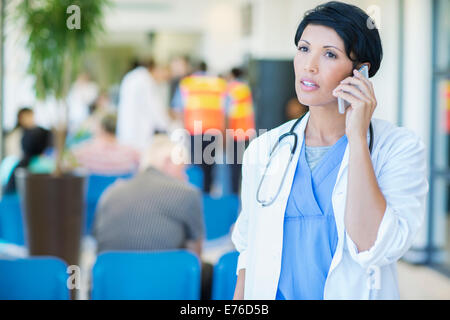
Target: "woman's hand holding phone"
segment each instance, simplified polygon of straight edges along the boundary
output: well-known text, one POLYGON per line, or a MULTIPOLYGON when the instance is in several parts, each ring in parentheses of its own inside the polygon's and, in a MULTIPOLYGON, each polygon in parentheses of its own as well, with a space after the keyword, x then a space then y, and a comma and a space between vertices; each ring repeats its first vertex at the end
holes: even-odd
POLYGON ((372 83, 360 72, 355 69, 353 72, 354 76, 345 78, 333 91, 333 95, 347 101, 351 104, 346 110, 346 134, 348 139, 361 138, 366 139, 367 131, 374 111, 377 105, 376 99, 372 83))

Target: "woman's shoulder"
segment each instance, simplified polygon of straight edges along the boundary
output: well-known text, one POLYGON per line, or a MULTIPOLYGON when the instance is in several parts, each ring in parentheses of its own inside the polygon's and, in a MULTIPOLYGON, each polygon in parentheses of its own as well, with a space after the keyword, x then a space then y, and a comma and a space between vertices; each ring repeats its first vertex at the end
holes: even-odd
POLYGON ((408 150, 415 153, 424 151, 425 147, 421 137, 414 131, 406 127, 398 126, 386 120, 373 118, 372 121, 374 133, 374 147, 378 149, 382 152, 388 153, 392 156, 401 153, 408 153, 408 150))

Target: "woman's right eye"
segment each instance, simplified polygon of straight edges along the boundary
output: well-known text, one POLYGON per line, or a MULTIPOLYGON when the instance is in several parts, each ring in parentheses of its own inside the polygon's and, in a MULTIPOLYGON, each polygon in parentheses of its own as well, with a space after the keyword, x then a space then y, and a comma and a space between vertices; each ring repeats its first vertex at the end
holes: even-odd
POLYGON ((298 49, 299 51, 306 52, 308 48, 304 46, 300 46, 298 49), (303 50, 304 49, 306 50, 303 50))

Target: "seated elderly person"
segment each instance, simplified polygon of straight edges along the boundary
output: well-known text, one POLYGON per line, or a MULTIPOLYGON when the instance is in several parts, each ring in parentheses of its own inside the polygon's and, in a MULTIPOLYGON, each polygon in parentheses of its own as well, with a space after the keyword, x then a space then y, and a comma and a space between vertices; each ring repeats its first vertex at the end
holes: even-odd
POLYGON ((139 169, 140 155, 135 149, 128 146, 123 145, 118 142, 115 135, 117 119, 116 115, 112 113, 107 113, 102 116, 94 134, 94 138, 78 145, 73 149, 73 153, 79 165, 87 170, 90 174, 105 175, 125 175, 134 173, 139 169))
MULTIPOLYGON (((93 234, 97 241, 97 251, 116 250, 165 250, 185 248, 195 253, 200 257, 202 252, 202 243, 205 233, 202 206, 202 197, 200 191, 189 185, 185 180, 184 165, 182 159, 174 159, 172 155, 180 151, 186 153, 182 148, 174 143, 165 135, 157 135, 143 159, 140 172, 130 180, 119 180, 104 192, 100 200, 96 215, 93 234)), ((202 299, 207 299, 209 295, 212 265, 202 264, 202 299)))

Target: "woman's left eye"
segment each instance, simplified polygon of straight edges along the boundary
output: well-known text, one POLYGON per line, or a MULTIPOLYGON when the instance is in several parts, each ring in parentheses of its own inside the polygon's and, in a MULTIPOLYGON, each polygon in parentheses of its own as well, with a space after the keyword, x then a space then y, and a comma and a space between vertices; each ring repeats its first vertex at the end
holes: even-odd
POLYGON ((337 56, 333 53, 331 51, 327 51, 326 54, 328 57, 332 58, 336 58, 337 56))

